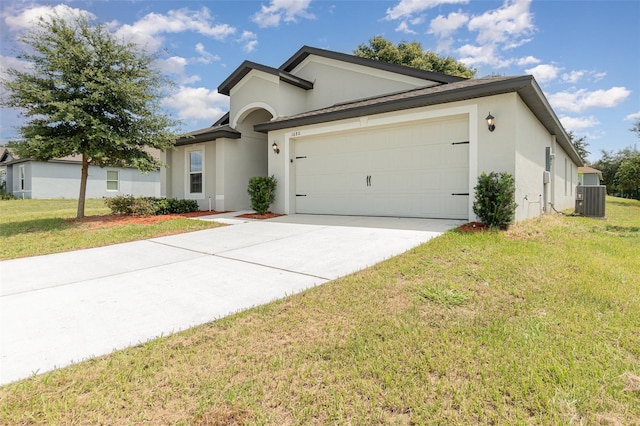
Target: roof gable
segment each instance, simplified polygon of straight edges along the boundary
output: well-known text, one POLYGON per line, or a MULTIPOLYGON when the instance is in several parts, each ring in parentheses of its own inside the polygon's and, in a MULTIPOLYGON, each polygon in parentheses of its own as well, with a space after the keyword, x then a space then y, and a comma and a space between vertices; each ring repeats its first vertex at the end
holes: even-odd
POLYGON ((432 81, 439 83, 449 83, 466 80, 466 78, 435 72, 422 70, 406 66, 360 57, 353 55, 306 46, 305 45, 282 65, 279 69, 290 73, 310 55, 314 55, 349 63, 417 78, 432 81))
POLYGON ((308 90, 313 88, 313 83, 295 76, 285 71, 253 62, 249 61, 244 61, 227 79, 218 86, 218 92, 228 96, 232 88, 242 80, 250 71, 255 70, 277 76, 282 81, 303 89, 308 90))

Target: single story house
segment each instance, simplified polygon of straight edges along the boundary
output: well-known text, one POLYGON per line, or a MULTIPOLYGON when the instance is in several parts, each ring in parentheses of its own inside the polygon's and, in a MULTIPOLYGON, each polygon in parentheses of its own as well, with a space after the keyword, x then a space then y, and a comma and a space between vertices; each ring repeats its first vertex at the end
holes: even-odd
POLYGON ((579 167, 578 170, 579 185, 588 186, 595 186, 600 185, 602 180, 603 180, 603 176, 601 171, 597 169, 585 166, 583 167, 579 167))
POLYGON ((163 153, 168 168, 162 170, 162 196, 195 199, 203 209, 238 210, 250 208, 247 187, 249 177, 274 175, 278 182, 276 197, 270 211, 286 214, 294 213, 387 216, 476 220, 472 209, 478 176, 483 172, 508 172, 514 175, 516 184, 517 220, 534 217, 553 207, 559 210, 573 207, 581 160, 533 76, 495 77, 469 79, 371 60, 337 52, 304 46, 278 68, 245 61, 218 86, 218 92, 230 97, 230 111, 208 128, 197 130, 178 140, 176 149, 163 153))
MULTIPOLYGON (((3 148, 0 152, 0 186, 4 182, 5 191, 18 198, 50 199, 61 198, 68 198, 77 199, 79 195, 81 172, 81 161, 77 158, 72 156, 46 161, 37 161, 27 158, 20 158, 8 148, 3 148)), ((86 198, 95 198, 110 197, 119 195, 152 196, 158 197, 160 193, 160 171, 155 171, 148 173, 141 173, 135 168, 129 168, 89 166, 86 194, 86 198)))

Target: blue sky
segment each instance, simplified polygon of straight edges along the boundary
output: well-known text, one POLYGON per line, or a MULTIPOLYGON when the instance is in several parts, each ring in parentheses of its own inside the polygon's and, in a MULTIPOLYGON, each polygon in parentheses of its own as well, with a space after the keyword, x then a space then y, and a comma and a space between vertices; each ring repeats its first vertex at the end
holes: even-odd
MULTIPOLYGON (((97 23, 104 23, 117 35, 140 44, 150 53, 160 53, 158 67, 177 84, 162 103, 169 114, 182 121, 181 130, 188 131, 209 126, 228 109, 228 97, 218 94, 215 88, 246 59, 277 68, 302 46, 306 45, 349 53, 376 35, 380 35, 394 42, 415 41, 441 55, 449 55, 478 69, 477 77, 491 74, 514 75, 533 74, 567 130, 588 138, 591 161, 599 159, 601 150, 618 150, 640 142, 629 129, 640 116, 640 1, 594 1, 516 0, 494 1, 441 0, 350 1, 332 0, 196 1, 16 1, 1 0, 0 5, 0 73, 3 77, 7 67, 24 69, 25 65, 15 58, 20 47, 15 41, 17 35, 29 27, 34 18, 56 12, 60 15, 86 14, 97 23)), ((2 108, 0 120, 0 145, 17 136, 14 128, 22 123, 17 111, 2 108)))

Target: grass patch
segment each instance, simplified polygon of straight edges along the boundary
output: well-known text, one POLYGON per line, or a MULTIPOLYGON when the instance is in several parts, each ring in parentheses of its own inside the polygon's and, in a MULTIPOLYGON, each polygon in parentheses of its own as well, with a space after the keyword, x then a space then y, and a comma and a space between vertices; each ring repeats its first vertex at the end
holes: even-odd
POLYGON ((607 205, 608 220, 553 216, 517 224, 505 232, 467 233, 450 232, 408 252, 367 269, 288 298, 161 339, 0 388, 0 424, 284 424, 295 425, 320 424, 640 424, 640 233, 626 230, 640 226, 640 202, 615 199, 607 205))
MULTIPOLYGON (((48 254, 114 244, 209 228, 218 225, 210 222, 178 218, 156 223, 142 224, 133 223, 104 226, 98 226, 94 223, 73 220, 76 214, 77 201, 68 199, 42 200, 26 199, 28 200, 0 200, 0 260, 48 254)), ((85 214, 88 219, 92 216, 109 214, 109 210, 102 199, 91 199, 86 202, 85 214)))

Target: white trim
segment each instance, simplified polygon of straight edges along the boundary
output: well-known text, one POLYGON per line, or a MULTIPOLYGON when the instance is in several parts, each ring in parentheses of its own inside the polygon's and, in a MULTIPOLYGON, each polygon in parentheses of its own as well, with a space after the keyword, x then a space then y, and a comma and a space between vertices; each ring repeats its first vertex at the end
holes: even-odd
POLYGON ((258 109, 263 109, 269 112, 273 116, 272 120, 277 118, 278 114, 274 108, 268 104, 263 102, 253 102, 244 106, 238 111, 230 122, 230 127, 235 129, 240 119, 245 117, 248 113, 258 109))
POLYGON ((26 169, 25 165, 19 165, 18 170, 19 175, 18 176, 18 190, 21 192, 27 191, 26 188, 26 169))
POLYGON ((118 192, 120 189, 120 180, 119 171, 117 170, 106 170, 106 191, 109 192, 118 192), (115 181, 117 186, 116 189, 109 189, 109 182, 114 182, 114 180, 113 179, 109 179, 109 173, 116 173, 116 177, 115 181))
MULTIPOLYGON (((478 128, 478 104, 469 105, 433 110, 417 110, 399 115, 395 113, 386 113, 367 116, 366 119, 360 118, 345 120, 338 122, 318 124, 297 128, 291 128, 285 133, 284 154, 284 160, 289 158, 291 139, 295 139, 335 133, 345 132, 358 129, 372 128, 390 125, 405 124, 414 122, 460 115, 467 115, 468 119, 469 149, 469 190, 468 213, 469 220, 476 217, 473 211, 473 202, 475 198, 475 187, 478 174, 478 153, 479 149, 478 128)), ((290 168, 285 166, 285 214, 291 214, 290 197, 291 199, 290 168)))
POLYGON ((193 199, 200 200, 205 198, 206 188, 205 189, 206 184, 205 175, 206 177, 205 163, 206 165, 205 156, 205 145, 190 145, 189 148, 185 149, 185 154, 184 159, 185 163, 184 174, 184 189, 185 199, 193 199), (190 190, 190 154, 193 152, 202 152, 202 191, 199 193, 191 193, 190 190))

